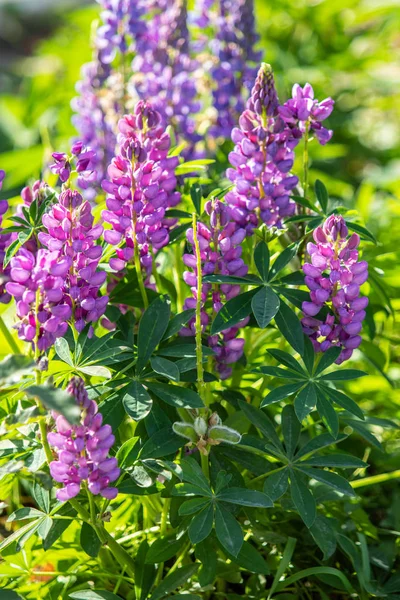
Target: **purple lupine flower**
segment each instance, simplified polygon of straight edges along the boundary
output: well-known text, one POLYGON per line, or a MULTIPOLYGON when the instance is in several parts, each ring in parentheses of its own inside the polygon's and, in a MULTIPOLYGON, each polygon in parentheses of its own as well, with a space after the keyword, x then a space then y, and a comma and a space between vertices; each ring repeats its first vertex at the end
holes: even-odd
POLYGON ((104 180, 102 185, 107 194, 106 207, 102 214, 104 221, 113 227, 104 232, 105 241, 116 247, 116 257, 110 260, 110 266, 117 271, 123 270, 134 254, 134 238, 136 237, 140 250, 141 265, 149 277, 152 267, 151 249, 159 249, 169 242, 169 227, 176 222, 165 217, 166 210, 177 205, 180 200, 180 195, 176 190, 177 181, 174 173, 179 161, 178 157, 167 157, 171 142, 169 134, 164 131, 159 113, 148 103, 140 101, 135 108, 134 114, 124 116, 119 123, 119 137, 120 149, 108 168, 108 179, 104 180))
POLYGON ((287 124, 278 116, 278 103, 271 66, 263 63, 259 71, 249 102, 249 107, 242 114, 239 120, 239 127, 232 130, 232 139, 235 144, 234 150, 228 155, 232 168, 228 168, 227 175, 235 187, 226 194, 226 200, 230 207, 231 216, 238 225, 245 228, 249 235, 259 223, 259 219, 269 227, 282 227, 282 218, 293 215, 296 205, 290 198, 290 194, 298 182, 298 178, 291 173, 294 161, 294 149, 301 137, 300 129, 287 124))
POLYGON ((310 291, 310 301, 303 302, 302 309, 306 316, 302 320, 304 332, 310 337, 316 351, 324 352, 332 346, 338 346, 343 349, 336 362, 339 364, 350 358, 354 349, 358 348, 362 340, 360 334, 369 298, 360 296, 360 286, 368 279, 368 262, 358 260, 359 254, 357 250, 360 239, 355 232, 348 238, 348 229, 342 215, 331 215, 324 223, 313 232, 314 242, 307 245, 307 250, 312 262, 304 264, 305 282, 310 291), (323 307, 330 309, 324 321, 317 317, 323 307))
MULTIPOLYGON (((246 231, 230 220, 228 207, 222 201, 217 200, 207 202, 205 209, 210 218, 210 227, 200 222, 197 225, 197 232, 200 249, 203 275, 217 274, 232 275, 240 277, 247 274, 248 268, 241 257, 242 249, 240 245, 246 235, 246 231)), ((216 369, 222 379, 228 378, 232 374, 232 369, 229 365, 237 361, 243 355, 244 340, 236 337, 240 327, 244 326, 248 321, 248 317, 239 324, 224 331, 219 335, 208 336, 209 346, 215 351, 216 369)), ((212 307, 214 312, 218 312, 223 306, 223 300, 228 300, 236 296, 240 291, 240 285, 223 284, 217 287, 205 282, 202 286, 202 305, 201 320, 203 332, 207 329, 210 319, 205 306, 211 294, 212 307)), ((187 238, 193 249, 193 254, 185 254, 183 258, 184 264, 192 270, 185 271, 183 276, 185 281, 191 288, 192 297, 185 300, 184 309, 196 308, 197 290, 197 273, 196 252, 193 236, 193 228, 187 230, 187 238)), ((195 336, 195 319, 193 319, 179 332, 184 336, 195 336)))
POLYGON ((308 128, 310 133, 314 133, 321 145, 324 145, 331 139, 333 132, 322 126, 321 122, 328 118, 332 112, 334 105, 334 100, 327 98, 320 102, 314 98, 314 90, 308 82, 303 88, 296 83, 293 87, 292 94, 292 99, 290 99, 282 106, 278 109, 281 117, 288 125, 298 127, 302 133, 308 128))
POLYGON ((85 148, 82 141, 76 141, 72 146, 71 153, 71 157, 65 153, 54 152, 52 156, 55 162, 49 166, 52 172, 58 175, 61 182, 66 183, 69 179, 73 170, 78 174, 78 182, 81 187, 86 188, 92 182, 96 175, 93 170, 94 164, 96 160, 95 151, 88 147, 85 148))
MULTIPOLYGON (((11 301, 11 296, 7 291, 5 287, 10 278, 10 265, 4 268, 3 266, 6 250, 15 238, 15 234, 9 233, 2 233, 2 223, 4 214, 8 211, 8 200, 0 200, 0 303, 7 304, 11 301)), ((0 169, 0 189, 1 191, 5 175, 5 171, 0 169)))
MULTIPOLYGON (((103 233, 103 225, 95 225, 89 201, 84 201, 82 195, 75 190, 67 189, 60 194, 57 204, 53 205, 48 213, 43 216, 43 224, 48 232, 40 232, 38 236, 40 242, 51 252, 58 252, 60 260, 67 260, 69 265, 61 286, 64 302, 71 307, 74 323, 77 331, 81 331, 87 323, 96 323, 105 311, 108 301, 108 296, 99 296, 99 290, 106 278, 106 272, 97 269, 102 253, 102 247, 96 243, 103 233)), ((89 157, 83 157, 81 152, 79 156, 84 168, 89 157)))
POLYGON ((210 51, 215 60, 215 65, 211 71, 212 78, 215 83, 213 91, 213 103, 216 113, 216 119, 210 130, 210 134, 216 137, 222 137, 229 138, 239 116, 244 109, 247 96, 256 75, 256 69, 253 65, 261 60, 261 52, 255 51, 254 46, 259 38, 255 31, 254 11, 253 0, 220 0, 218 14, 210 19, 218 25, 215 37, 210 44, 210 51))
POLYGON ((67 322, 72 313, 70 305, 64 301, 64 295, 62 289, 63 283, 70 266, 70 259, 66 257, 60 257, 59 252, 40 249, 36 255, 22 247, 10 262, 10 281, 6 283, 6 291, 15 298, 17 304, 16 311, 18 322, 15 326, 21 339, 30 342, 42 352, 48 349, 58 337, 62 337, 67 331, 67 322))
POLYGON ((75 399, 82 411, 80 425, 72 425, 61 415, 54 415, 56 420, 56 431, 48 434, 49 444, 56 449, 58 459, 50 462, 50 473, 54 480, 63 484, 62 488, 56 490, 56 498, 61 501, 67 501, 77 496, 80 490, 83 481, 87 481, 88 490, 94 495, 100 495, 105 498, 112 499, 118 495, 117 487, 110 487, 110 483, 116 481, 120 474, 116 457, 109 457, 109 451, 115 441, 110 425, 102 425, 102 416, 98 411, 97 403, 89 398, 83 380, 75 376, 69 383, 67 390, 75 399))
POLYGON ((189 46, 189 34, 187 24, 187 8, 185 0, 173 0, 169 2, 160 2, 154 3, 152 18, 147 23, 147 37, 142 39, 142 43, 137 43, 137 53, 132 64, 133 75, 131 82, 137 95, 142 99, 150 102, 160 114, 164 127, 171 125, 173 129, 178 142, 187 141, 186 157, 192 153, 195 145, 201 138, 196 132, 196 126, 193 117, 200 109, 196 79, 197 62, 190 57, 189 46))

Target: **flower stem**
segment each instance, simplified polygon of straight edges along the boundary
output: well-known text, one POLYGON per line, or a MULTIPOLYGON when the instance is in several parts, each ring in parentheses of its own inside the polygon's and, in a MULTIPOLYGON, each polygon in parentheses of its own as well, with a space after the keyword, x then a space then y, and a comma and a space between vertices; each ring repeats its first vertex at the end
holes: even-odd
POLYGON ((143 302, 144 309, 147 309, 149 305, 146 289, 144 285, 143 277, 140 262, 139 250, 136 233, 136 215, 133 222, 133 232, 134 254, 134 261, 138 282, 139 287, 143 302))
POLYGON ((49 444, 47 439, 46 418, 44 417, 39 417, 39 427, 41 438, 42 445, 46 456, 46 460, 49 465, 53 460, 53 455, 49 444))
POLYGON ((202 328, 201 319, 202 297, 202 270, 200 248, 197 232, 197 220, 196 213, 193 213, 193 235, 196 258, 197 280, 196 315, 195 314, 196 344, 197 383, 198 391, 200 396, 205 403, 207 399, 206 388, 204 380, 203 357, 202 350, 202 328))
POLYGON ((13 353, 18 354, 20 354, 20 350, 17 344, 6 325, 2 317, 0 315, 0 330, 1 332, 4 336, 13 353))
POLYGON ((204 474, 208 481, 210 480, 209 463, 209 461, 208 450, 206 454, 200 453, 201 459, 201 464, 202 470, 204 474))
POLYGON ((387 481, 395 479, 400 479, 400 469, 387 473, 385 473, 363 478, 358 480, 349 482, 352 487, 356 489, 357 488, 386 482, 387 481))

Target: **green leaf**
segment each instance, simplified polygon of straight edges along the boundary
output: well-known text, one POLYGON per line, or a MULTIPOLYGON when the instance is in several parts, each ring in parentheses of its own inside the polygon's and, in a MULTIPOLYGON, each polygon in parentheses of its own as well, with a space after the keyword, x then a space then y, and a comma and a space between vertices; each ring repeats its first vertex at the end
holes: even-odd
POLYGON ((177 435, 172 431, 172 427, 166 427, 153 434, 145 443, 140 451, 138 456, 140 459, 157 458, 163 458, 178 451, 185 443, 185 439, 177 435))
POLYGON ((18 251, 30 238, 33 232, 33 229, 30 229, 28 232, 22 231, 18 234, 18 238, 15 240, 7 247, 3 261, 3 268, 5 268, 18 251))
POLYGON ((23 600, 21 596, 16 592, 12 590, 8 590, 3 588, 1 588, 1 600, 23 600))
POLYGON ((330 399, 346 410, 362 420, 366 419, 362 411, 356 402, 343 393, 337 390, 324 385, 325 386, 321 386, 324 392, 328 395, 330 399))
POLYGON ((348 593, 352 596, 354 595, 354 590, 345 575, 340 570, 330 567, 314 567, 300 571, 277 584, 276 591, 281 591, 286 587, 290 586, 297 581, 303 578, 308 578, 313 575, 321 576, 325 575, 336 577, 341 581, 344 587, 348 593))
POLYGON ((268 246, 264 241, 260 241, 257 245, 254 251, 254 262, 262 280, 266 283, 268 280, 270 255, 269 251, 268 246))
POLYGON ((255 317, 260 328, 265 328, 275 316, 279 309, 280 305, 280 301, 278 295, 268 286, 264 286, 252 297, 251 304, 252 310, 255 317))
POLYGON ((92 365, 88 366, 82 366, 77 368, 80 372, 84 373, 84 374, 96 377, 100 377, 108 379, 111 379, 112 375, 109 369, 103 366, 97 365, 92 365))
POLYGON ((271 500, 265 493, 244 488, 233 487, 223 489, 217 496, 217 500, 243 506, 267 508, 274 506, 271 500))
POLYGON ((188 309, 174 316, 169 323, 162 340, 166 340, 178 333, 181 329, 189 320, 195 316, 195 309, 188 309))
POLYGON ((136 421, 138 421, 146 417, 149 413, 152 407, 152 399, 143 385, 138 380, 133 380, 125 389, 124 387, 125 392, 122 399, 123 405, 127 414, 136 421))
POLYGON ((289 469, 285 468, 267 477, 264 483, 263 490, 265 494, 275 501, 285 494, 288 488, 289 481, 288 480, 288 470, 289 469))
POLYGON ((179 552, 185 540, 183 537, 177 539, 175 535, 168 536, 159 538, 154 541, 147 552, 145 562, 147 564, 162 563, 170 559, 179 552))
POLYGON ((43 546, 44 550, 50 549, 53 545, 60 537, 64 532, 72 523, 76 514, 75 510, 69 503, 65 504, 55 511, 51 511, 56 514, 64 517, 68 516, 72 520, 63 519, 58 520, 54 520, 52 526, 43 541, 43 546))
POLYGON ((291 395, 297 392, 304 384, 304 382, 300 382, 296 383, 293 383, 281 386, 274 389, 262 400, 260 407, 262 408, 269 405, 280 401, 287 398, 291 395))
POLYGON ((320 205, 324 213, 326 214, 328 206, 328 202, 329 198, 327 190, 323 182, 318 179, 316 179, 315 184, 315 194, 320 205))
POLYGON ((149 600, 160 600, 169 594, 177 588, 181 586, 190 580, 199 567, 198 563, 192 564, 194 563, 183 566, 177 569, 172 573, 167 576, 158 586, 151 596, 149 600))
POLYGON ((317 402, 317 397, 316 388, 313 383, 308 383, 299 393, 295 398, 294 407, 297 418, 301 422, 306 418, 315 407, 317 402))
POLYGON ((214 274, 203 277, 203 283, 217 283, 222 284, 226 283, 228 284, 249 285, 258 286, 263 283, 261 279, 257 276, 251 274, 244 277, 240 277, 220 274, 214 274))
POLYGON ((329 431, 335 439, 337 438, 339 431, 339 421, 338 416, 332 405, 331 401, 326 397, 321 388, 317 388, 317 409, 319 414, 323 420, 329 431))
POLYGON ((26 391, 28 395, 39 398, 46 408, 53 410, 64 416, 69 423, 74 424, 79 424, 80 420, 81 411, 74 397, 63 390, 45 385, 31 385, 26 391))
POLYGON ((318 514, 310 530, 310 532, 315 542, 319 547, 323 553, 323 560, 325 561, 333 555, 336 549, 336 536, 330 520, 326 517, 318 514))
POLYGON ((304 351, 304 336, 301 324, 296 314, 285 302, 281 301, 280 308, 275 317, 275 323, 282 334, 293 348, 302 355, 304 351))
POLYGON ((296 243, 287 247, 276 259, 270 270, 269 275, 269 281, 273 281, 276 277, 290 262, 295 256, 298 250, 298 243, 296 243))
POLYGON ((297 460, 302 457, 326 447, 330 446, 346 439, 348 436, 344 434, 339 435, 337 439, 333 437, 328 433, 323 433, 310 440, 299 450, 295 456, 296 461, 297 460))
POLYGON ((277 570, 274 577, 271 588, 270 588, 267 600, 271 600, 285 572, 289 566, 297 541, 295 538, 289 537, 287 542, 281 559, 278 564, 277 570))
POLYGON ((70 349, 67 340, 64 338, 59 338, 55 340, 54 346, 55 350, 60 359, 72 367, 74 366, 70 349))
POLYGON ((190 540, 192 544, 196 544, 201 542, 207 538, 210 534, 213 526, 214 510, 213 504, 210 501, 207 506, 198 513, 192 520, 189 527, 188 532, 190 540))
POLYGON ((362 460, 356 457, 349 455, 336 453, 338 454, 332 454, 328 456, 315 456, 301 462, 301 465, 308 466, 326 467, 349 468, 355 469, 360 468, 364 468, 369 465, 362 460))
POLYGON ((304 363, 309 374, 312 375, 314 366, 315 352, 312 343, 309 337, 305 335, 304 340, 304 352, 302 356, 304 363))
POLYGON ((267 575, 269 573, 269 569, 267 564, 260 553, 253 545, 246 541, 244 541, 241 549, 237 557, 235 557, 229 553, 224 549, 228 556, 234 563, 247 570, 254 573, 267 575))
POLYGON ((202 408, 204 405, 199 395, 191 389, 175 386, 170 384, 152 383, 147 384, 148 389, 152 392, 159 398, 170 405, 179 408, 202 408))
POLYGON ((283 447, 276 432, 273 424, 265 412, 244 401, 239 401, 240 408, 251 423, 262 432, 265 437, 280 451, 282 451, 283 447))
POLYGON ((125 469, 130 466, 136 461, 141 447, 140 444, 140 437, 133 437, 128 440, 119 448, 117 452, 116 457, 118 461, 118 465, 121 469, 125 469))
POLYGON ((90 524, 83 522, 80 534, 80 543, 83 550, 92 558, 96 558, 99 552, 101 547, 101 543, 96 532, 90 524))
POLYGON ((295 195, 291 195, 293 196, 290 196, 296 203, 306 208, 308 208, 319 214, 320 214, 320 211, 316 205, 306 198, 302 196, 295 195))
POLYGON ((50 509, 50 494, 48 490, 47 490, 38 483, 35 483, 32 489, 32 494, 35 501, 41 510, 42 510, 46 513, 48 513, 50 509))
POLYGON ((290 369, 296 371, 304 377, 308 377, 299 362, 290 354, 281 350, 275 349, 268 349, 267 352, 280 363, 284 365, 290 369))
POLYGON ((40 518, 46 515, 43 512, 34 508, 24 507, 19 509, 14 512, 8 517, 7 522, 17 521, 22 520, 36 518, 40 518))
POLYGON ((217 556, 212 538, 208 538, 196 546, 195 550, 196 558, 203 564, 198 575, 199 582, 202 587, 209 585, 213 582, 216 576, 217 562, 217 556))
POLYGON ((323 483, 334 489, 339 492, 353 497, 356 495, 353 489, 346 479, 339 475, 333 472, 309 467, 303 467, 298 464, 296 468, 307 475, 307 476, 323 483))
POLYGON ((300 374, 290 370, 277 367, 269 366, 262 366, 250 372, 258 373, 261 372, 262 374, 272 376, 270 377, 275 377, 289 380, 294 379, 304 379, 304 376, 301 376, 300 374))
POLYGON ((366 228, 356 223, 346 220, 346 223, 349 229, 350 230, 355 232, 360 235, 360 237, 373 243, 376 245, 377 241, 373 234, 366 228))
POLYGON ((335 381, 344 381, 361 378, 368 375, 366 372, 358 370, 352 369, 340 369, 342 370, 337 370, 327 374, 321 376, 320 380, 335 381))
POLYGON ((287 453, 287 457, 291 458, 293 457, 300 438, 301 426, 297 418, 293 407, 288 405, 283 408, 281 424, 282 428, 282 432, 287 453))
POLYGON ((216 315, 211 327, 211 335, 214 335, 235 325, 241 321, 251 313, 252 307, 252 298, 257 292, 259 288, 255 288, 255 289, 241 294, 229 300, 216 315))
POLYGON ((294 470, 290 470, 290 478, 291 498, 300 516, 308 528, 312 526, 316 517, 316 503, 314 498, 308 487, 294 470))
POLYGON ((319 375, 321 373, 332 364, 336 361, 341 352, 341 348, 334 346, 330 348, 324 353, 323 353, 317 366, 315 370, 315 375, 319 375))
POLYGON ((157 573, 155 566, 146 564, 146 556, 150 546, 145 538, 141 543, 135 557, 134 567, 135 583, 134 582, 135 590, 135 596, 136 600, 144 600, 147 598, 157 573))
POLYGON ((12 383, 20 381, 23 374, 31 371, 35 364, 31 359, 22 355, 17 354, 13 355, 7 355, 0 363, 0 381, 3 383, 12 383))
POLYGON ((207 494, 211 494, 210 485, 201 468, 194 458, 190 457, 186 457, 181 463, 182 472, 182 476, 183 480, 197 486, 207 493, 207 494))
POLYGON ((143 315, 139 323, 138 338, 137 342, 138 346, 138 355, 136 369, 139 374, 146 365, 152 354, 163 337, 168 325, 170 314, 170 301, 168 296, 160 296, 153 301, 143 315))
POLYGON ((83 590, 69 594, 69 598, 76 600, 121 600, 121 596, 118 596, 111 592, 104 590, 83 590))
POLYGON ((383 450, 382 445, 379 441, 364 425, 364 424, 359 422, 354 419, 346 419, 346 423, 351 427, 363 438, 369 443, 371 444, 379 450, 383 450))
POLYGON ((186 501, 180 506, 178 511, 179 515, 184 516, 195 514, 204 508, 209 504, 210 501, 207 497, 206 499, 202 498, 194 498, 186 501))
POLYGON ((197 183, 196 183, 191 186, 190 191, 190 196, 192 200, 196 212, 200 217, 201 213, 202 191, 201 185, 197 183))
POLYGON ((243 533, 240 525, 228 510, 218 504, 216 505, 215 526, 216 534, 219 541, 226 550, 235 557, 237 557, 243 544, 243 533))
POLYGON ((178 366, 173 362, 167 359, 160 357, 154 357, 150 359, 150 363, 153 370, 157 373, 173 381, 178 382, 180 379, 180 372, 178 366))
MULTIPOLYGON (((181 358, 191 358, 196 357, 196 348, 195 344, 185 344, 180 343, 176 344, 172 344, 164 348, 159 348, 158 355, 174 357, 181 358)), ((214 351, 206 346, 202 346, 202 352, 204 356, 213 356, 215 355, 214 351)))

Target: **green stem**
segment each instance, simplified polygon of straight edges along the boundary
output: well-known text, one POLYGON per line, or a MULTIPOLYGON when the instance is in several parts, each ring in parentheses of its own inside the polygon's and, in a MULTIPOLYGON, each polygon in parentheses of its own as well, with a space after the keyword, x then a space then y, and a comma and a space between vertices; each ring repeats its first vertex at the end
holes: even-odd
POLYGON ((208 449, 206 447, 207 453, 207 454, 200 453, 201 459, 201 464, 202 470, 204 474, 208 481, 210 480, 209 463, 208 449))
MULTIPOLYGON (((164 502, 163 508, 161 516, 160 527, 160 535, 161 537, 165 535, 167 529, 168 517, 169 508, 170 508, 171 499, 166 498, 164 502)), ((159 564, 155 583, 156 588, 161 582, 164 568, 164 562, 159 564)))
POLYGON ((6 325, 2 317, 0 315, 0 330, 4 336, 13 353, 18 354, 20 354, 20 350, 17 343, 14 339, 6 325))
POLYGON ((44 417, 39 417, 39 427, 41 438, 42 445, 45 452, 46 458, 46 460, 48 464, 53 461, 53 455, 50 446, 48 442, 47 437, 46 418, 44 417))
POLYGON ((182 262, 182 250, 181 245, 178 241, 175 245, 175 261, 174 278, 177 295, 177 312, 181 312, 183 309, 184 299, 185 293, 183 287, 182 272, 181 268, 182 262))
POLYGON ((400 478, 400 468, 399 470, 368 477, 354 481, 349 481, 350 485, 354 488, 358 488, 366 486, 373 485, 400 478))
POLYGON ((196 213, 193 213, 193 233, 194 245, 196 256, 197 282, 196 314, 195 316, 196 340, 196 352, 197 374, 197 385, 199 394, 205 404, 207 400, 206 388, 204 380, 203 355, 202 352, 202 328, 201 319, 202 297, 202 269, 200 247, 197 232, 197 220, 196 213))

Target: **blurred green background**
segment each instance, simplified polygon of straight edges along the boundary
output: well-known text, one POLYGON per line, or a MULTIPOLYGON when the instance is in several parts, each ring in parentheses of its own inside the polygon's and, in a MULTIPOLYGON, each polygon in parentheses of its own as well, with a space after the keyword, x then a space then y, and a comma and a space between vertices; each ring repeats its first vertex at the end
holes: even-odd
MULTIPOLYGON (((337 203, 358 211, 361 220, 376 236, 378 244, 364 243, 364 257, 371 263, 370 274, 375 283, 370 296, 375 322, 369 319, 363 348, 368 356, 355 352, 355 361, 368 370, 370 376, 351 386, 351 392, 372 416, 400 418, 400 369, 399 332, 395 326, 400 314, 400 274, 398 269, 400 240, 400 7, 398 0, 282 0, 256 0, 257 25, 265 60, 274 66, 281 102, 287 98, 294 82, 312 84, 319 99, 331 96, 336 100, 335 111, 328 121, 335 134, 328 146, 311 145, 311 177, 322 179, 337 203)), ((27 181, 37 178, 52 149, 66 150, 69 138, 75 133, 71 124, 71 101, 81 64, 91 58, 90 38, 91 24, 99 12, 98 4, 78 2, 15 2, 0 2, 0 165, 7 173, 3 196, 14 197, 27 181)), ((399 435, 387 432, 389 456, 379 455, 376 460, 386 470, 397 468, 400 451, 399 435)))

